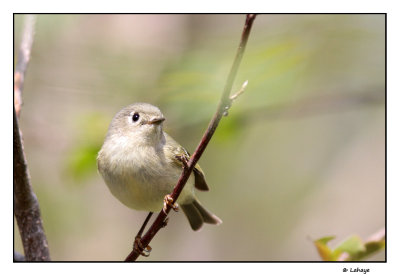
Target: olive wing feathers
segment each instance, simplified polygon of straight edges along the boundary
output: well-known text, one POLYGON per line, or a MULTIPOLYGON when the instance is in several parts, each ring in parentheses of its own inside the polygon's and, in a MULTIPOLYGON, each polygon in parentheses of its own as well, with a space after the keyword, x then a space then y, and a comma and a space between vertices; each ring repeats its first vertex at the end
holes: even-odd
MULTIPOLYGON (((166 147, 170 147, 165 152, 167 156, 167 158, 169 158, 175 162, 175 164, 181 168, 183 167, 182 159, 188 161, 190 158, 190 154, 180 145, 172 138, 167 134, 165 133, 166 143, 166 147)), ((198 164, 196 164, 194 170, 193 170, 195 178, 195 187, 200 190, 203 191, 207 191, 209 190, 208 186, 206 182, 204 173, 201 168, 198 164)))

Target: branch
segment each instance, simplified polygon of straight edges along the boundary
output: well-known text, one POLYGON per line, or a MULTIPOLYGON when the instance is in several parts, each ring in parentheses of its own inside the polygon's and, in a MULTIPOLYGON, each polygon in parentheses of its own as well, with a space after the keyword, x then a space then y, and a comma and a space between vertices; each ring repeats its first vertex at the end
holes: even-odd
POLYGON ((14 77, 14 103, 16 111, 18 118, 20 117, 20 113, 22 104, 22 95, 24 79, 25 73, 30 60, 30 55, 33 41, 34 31, 35 19, 34 15, 27 15, 25 19, 25 23, 23 32, 22 39, 18 55, 18 60, 15 68, 14 77))
POLYGON ((43 229, 39 206, 36 196, 33 191, 30 181, 29 173, 23 147, 18 121, 21 109, 22 97, 22 91, 24 76, 30 58, 30 54, 33 38, 34 16, 28 16, 26 22, 17 65, 15 69, 14 80, 14 86, 13 129, 13 162, 14 166, 13 173, 14 195, 14 212, 20 233, 25 255, 25 261, 49 261, 50 257, 46 237, 43 229))
POLYGON ((42 224, 38 202, 36 196, 33 191, 31 186, 28 168, 24 154, 15 107, 14 108, 13 147, 14 171, 13 175, 14 181, 14 212, 18 225, 24 249, 25 257, 27 261, 49 261, 50 259, 48 247, 42 224))
MULTIPOLYGON (((234 80, 237 72, 246 46, 253 22, 256 16, 257 15, 252 14, 247 15, 240 42, 235 58, 227 79, 217 110, 200 142, 195 151, 185 166, 179 179, 173 191, 170 195, 172 199, 172 204, 174 204, 184 187, 193 169, 207 146, 215 131, 222 117, 227 115, 228 110, 237 96, 243 92, 240 91, 233 96, 229 97, 231 92, 234 80)), ((141 239, 142 249, 132 251, 124 261, 135 261, 142 252, 149 244, 158 231, 164 226, 167 216, 171 209, 170 205, 166 205, 165 213, 162 209, 159 214, 149 229, 141 239)), ((245 88, 243 86, 241 90, 245 88)))

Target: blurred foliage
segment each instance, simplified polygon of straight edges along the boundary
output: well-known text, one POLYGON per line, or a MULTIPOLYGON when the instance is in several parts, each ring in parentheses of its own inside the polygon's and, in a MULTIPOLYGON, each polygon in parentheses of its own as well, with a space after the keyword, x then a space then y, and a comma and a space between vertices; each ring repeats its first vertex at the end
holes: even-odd
MULTIPOLYGON (((170 223, 151 244, 154 250, 148 260, 290 260, 319 260, 318 255, 307 240, 306 236, 321 236, 331 230, 341 239, 350 230, 364 237, 385 222, 385 46, 385 19, 383 15, 276 15, 257 15, 233 90, 237 91, 245 80, 249 81, 245 93, 239 97, 223 119, 200 161, 211 190, 207 193, 198 193, 199 199, 225 222, 220 227, 206 227, 199 233, 192 233, 182 214, 171 215, 170 223), (170 255, 170 248, 180 244, 179 250, 170 255), (354 193, 363 195, 354 199, 354 193)), ((164 124, 166 131, 190 152, 194 150, 216 108, 234 56, 244 21, 243 15, 44 15, 38 15, 36 32, 31 61, 26 78, 21 124, 32 183, 39 199, 53 260, 122 260, 131 248, 131 239, 143 221, 145 214, 128 209, 112 197, 96 171, 96 155, 104 139, 109 123, 118 110, 134 102, 148 102, 160 107, 167 119, 164 124)), ((15 15, 15 54, 18 46, 23 15, 15 15)), ((382 261, 386 256, 377 254, 375 258, 382 261)), ((15 246, 21 248, 16 233, 15 246)), ((327 247, 328 240, 318 245, 327 247)), ((329 256, 334 250, 324 252, 329 256)))
POLYGON ((314 241, 314 243, 322 260, 325 261, 359 261, 363 260, 380 251, 385 249, 385 235, 379 237, 373 240, 368 240, 367 242, 363 242, 361 238, 357 235, 353 235, 343 241, 336 247, 332 249, 326 244, 335 238, 335 236, 330 236, 324 237, 314 241))
POLYGON ((101 135, 104 131, 104 127, 110 120, 102 114, 96 113, 86 114, 88 115, 81 114, 77 122, 77 126, 81 131, 82 138, 76 141, 76 145, 68 155, 66 159, 66 175, 73 177, 75 183, 83 183, 82 181, 89 176, 91 176, 97 169, 97 165, 96 160, 98 151, 99 151, 103 142, 103 137, 106 135, 101 135))
MULTIPOLYGON (((187 125, 194 124, 200 121, 209 120, 217 104, 226 79, 230 64, 233 58, 233 53, 210 52, 204 53, 195 50, 187 53, 182 61, 166 69, 160 77, 159 89, 163 91, 160 101, 169 108, 174 110, 174 115, 184 119, 187 125), (185 116, 195 110, 197 116, 185 116)), ((294 43, 284 42, 269 43, 265 42, 256 45, 252 51, 246 52, 234 90, 238 90, 246 79, 249 79, 248 91, 245 99, 233 108, 238 109, 264 107, 268 104, 281 101, 288 97, 300 75, 299 74, 303 68, 307 53, 301 53, 294 43)))

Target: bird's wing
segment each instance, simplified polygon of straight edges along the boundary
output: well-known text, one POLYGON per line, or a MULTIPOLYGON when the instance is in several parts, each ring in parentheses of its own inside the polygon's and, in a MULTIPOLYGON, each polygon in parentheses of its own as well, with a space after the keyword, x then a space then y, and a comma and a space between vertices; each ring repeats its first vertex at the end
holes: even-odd
MULTIPOLYGON (((164 152, 169 153, 173 152, 171 156, 167 156, 167 158, 171 159, 175 164, 181 168, 184 166, 183 162, 188 161, 190 158, 190 154, 180 145, 172 138, 166 133, 163 134, 165 134, 166 142, 167 147, 171 147, 169 149, 164 152)), ((207 191, 209 190, 208 186, 206 182, 204 173, 201 168, 199 164, 196 164, 193 170, 195 178, 195 187, 200 190, 203 191, 207 191)))

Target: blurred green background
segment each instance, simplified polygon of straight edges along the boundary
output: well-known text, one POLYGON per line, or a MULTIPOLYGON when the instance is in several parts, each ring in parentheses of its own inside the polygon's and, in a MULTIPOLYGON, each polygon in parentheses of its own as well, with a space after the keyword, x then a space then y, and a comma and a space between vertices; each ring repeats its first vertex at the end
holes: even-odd
MULTIPOLYGON (((197 193, 203 204, 225 222, 217 227, 207 225, 199 232, 193 232, 182 213, 171 213, 168 227, 162 229, 151 243, 153 250, 149 258, 139 258, 143 261, 182 260, 253 261, 309 261, 320 260, 312 241, 326 235, 337 235, 334 245, 354 233, 365 239, 385 225, 385 15, 260 15, 256 18, 234 87, 237 91, 245 80, 249 81, 246 91, 233 105, 228 116, 224 118, 200 161, 211 191, 197 193)), ((24 102, 20 122, 32 183, 39 200, 52 260, 79 261, 123 260, 130 251, 134 237, 147 214, 129 209, 112 196, 96 170, 95 159, 113 115, 123 107, 134 102, 148 102, 160 107, 166 117, 165 130, 190 151, 194 151, 215 110, 238 45, 245 15, 38 15, 32 54, 24 86, 24 102)), ((24 16, 15 14, 15 61, 21 38, 24 16)), ((16 222, 14 240, 16 251, 23 252, 16 222)), ((382 251, 369 260, 384 260, 386 255, 382 251)))

